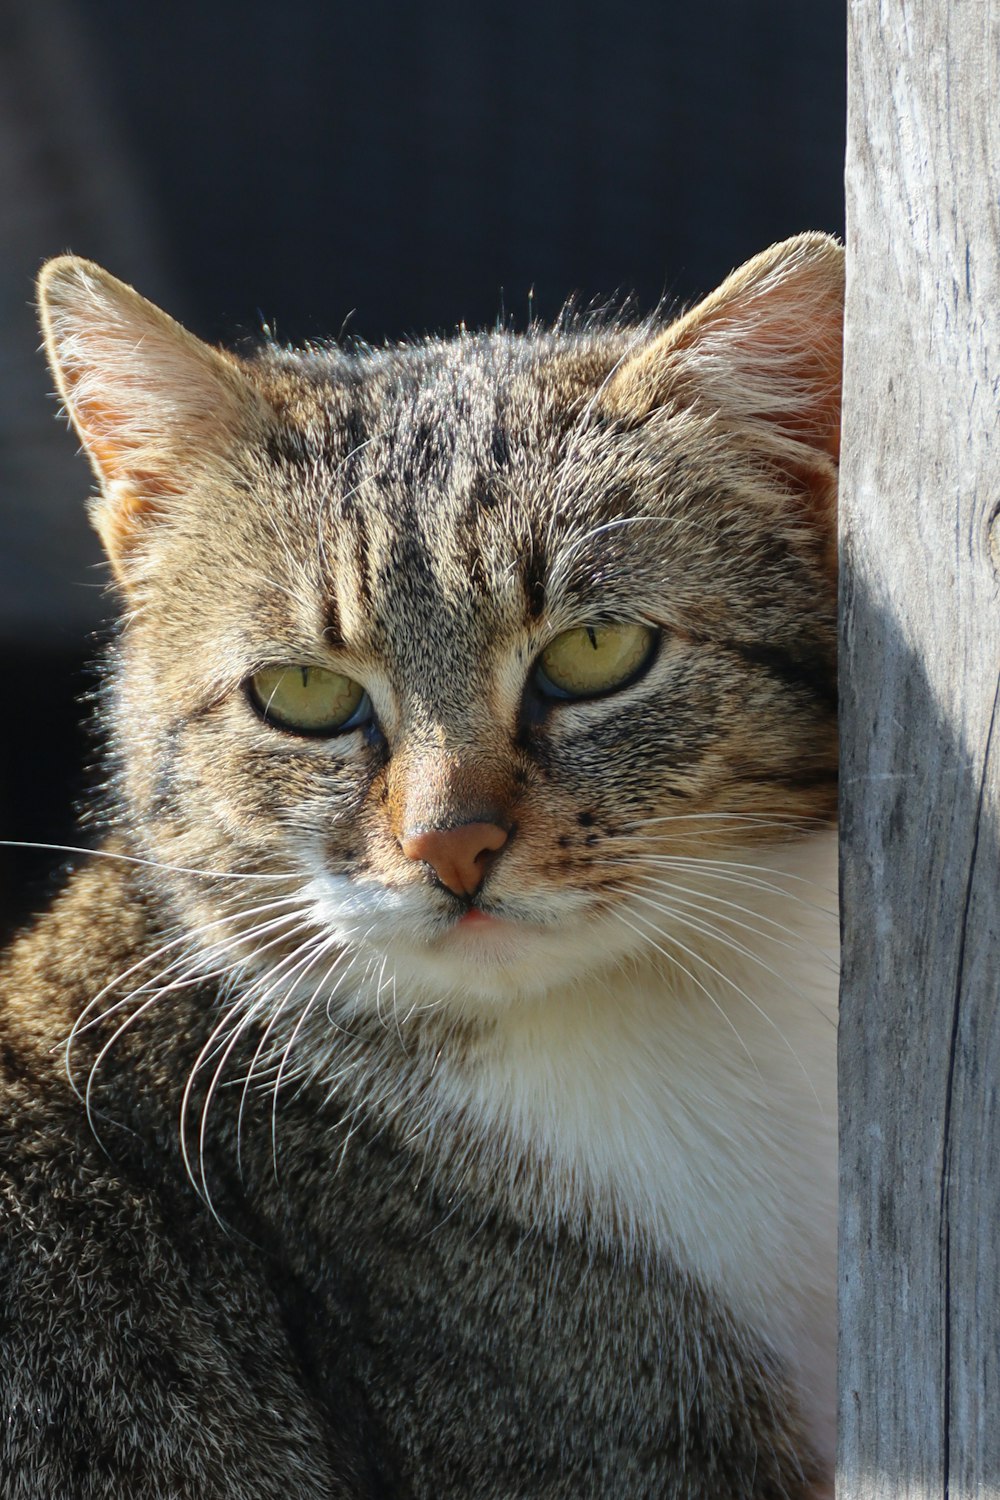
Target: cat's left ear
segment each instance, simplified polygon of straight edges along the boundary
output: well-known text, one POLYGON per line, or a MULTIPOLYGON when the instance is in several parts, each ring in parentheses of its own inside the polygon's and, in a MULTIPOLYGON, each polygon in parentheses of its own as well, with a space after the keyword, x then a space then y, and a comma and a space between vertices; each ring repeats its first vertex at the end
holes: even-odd
POLYGON ((100 493, 91 504, 91 516, 118 579, 126 588, 138 575, 158 521, 180 503, 200 477, 219 472, 253 423, 266 420, 261 398, 241 370, 236 359, 203 343, 153 304, 95 264, 71 255, 48 261, 38 281, 39 307, 47 353, 62 399, 100 482, 100 493))
POLYGON ((631 420, 645 420, 657 411, 688 407, 718 417, 735 437, 743 436, 762 456, 768 457, 825 509, 832 491, 832 476, 839 457, 844 288, 844 252, 837 240, 820 233, 806 233, 772 246, 732 273, 721 286, 628 360, 609 384, 606 399, 611 407, 631 420))

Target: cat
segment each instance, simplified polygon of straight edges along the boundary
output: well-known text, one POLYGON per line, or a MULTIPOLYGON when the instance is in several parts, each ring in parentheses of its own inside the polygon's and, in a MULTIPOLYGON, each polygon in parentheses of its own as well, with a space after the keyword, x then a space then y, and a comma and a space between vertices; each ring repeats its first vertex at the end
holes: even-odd
POLYGON ((772 246, 673 322, 566 319, 553 329, 468 335, 377 350, 265 346, 249 357, 210 348, 98 266, 67 256, 40 275, 41 318, 55 382, 100 483, 91 507, 122 607, 101 712, 108 740, 103 839, 0 970, 2 1403, 0 1489, 11 1500, 129 1497, 445 1500, 773 1500, 833 1493, 836 1153, 836 500, 843 289, 841 246, 815 232, 772 246))

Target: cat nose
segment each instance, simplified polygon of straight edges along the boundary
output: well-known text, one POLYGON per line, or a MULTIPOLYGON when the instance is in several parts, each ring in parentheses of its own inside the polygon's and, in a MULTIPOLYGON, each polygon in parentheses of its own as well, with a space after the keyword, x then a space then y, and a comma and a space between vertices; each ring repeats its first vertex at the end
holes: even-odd
POLYGON ((482 882, 490 855, 500 850, 508 840, 508 831, 497 824, 486 822, 472 822, 448 828, 430 828, 407 833, 399 840, 402 851, 409 859, 430 865, 442 883, 457 895, 472 895, 482 882))

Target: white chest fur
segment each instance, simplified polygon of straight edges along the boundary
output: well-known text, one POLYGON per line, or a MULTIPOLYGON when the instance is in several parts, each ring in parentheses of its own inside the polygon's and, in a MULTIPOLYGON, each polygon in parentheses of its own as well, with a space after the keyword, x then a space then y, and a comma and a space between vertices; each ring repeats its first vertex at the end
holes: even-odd
POLYGON ((584 1213, 612 1237, 668 1252, 725 1300, 789 1365, 818 1454, 833 1463, 836 1326, 836 837, 826 834, 799 844, 739 855, 755 887, 724 891, 745 910, 718 926, 738 947, 680 925, 674 929, 683 948, 671 949, 669 919, 660 917, 663 953, 507 1012, 490 1053, 474 1071, 445 1069, 437 1078, 459 1110, 480 1118, 486 1140, 497 1139, 496 1176, 518 1152, 543 1162, 540 1211, 569 1222, 584 1213))

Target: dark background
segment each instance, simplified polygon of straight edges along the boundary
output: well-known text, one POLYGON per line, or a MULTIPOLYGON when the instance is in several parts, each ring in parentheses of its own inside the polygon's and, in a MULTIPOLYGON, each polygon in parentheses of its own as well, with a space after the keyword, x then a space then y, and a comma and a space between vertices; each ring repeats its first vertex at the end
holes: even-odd
MULTIPOLYGON (((30 305, 34 273, 44 257, 68 248, 101 261, 210 340, 238 339, 266 323, 286 342, 350 332, 373 341, 507 320, 553 319, 570 293, 586 304, 634 295, 638 311, 710 290, 733 266, 773 241, 808 227, 841 232, 845 72, 842 0, 629 0, 616 4, 364 0, 176 0, 168 6, 137 6, 133 0, 5 0, 0 52, 0 643, 7 710, 0 740, 0 839, 81 842, 71 809, 87 784, 88 739, 78 728, 100 623, 110 612, 97 550, 82 513, 90 472, 55 416, 30 305)), ((45 901, 59 856, 0 850, 0 932, 45 901)))

